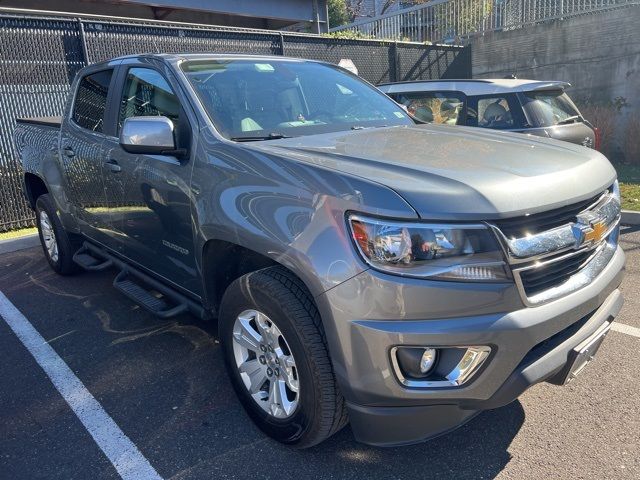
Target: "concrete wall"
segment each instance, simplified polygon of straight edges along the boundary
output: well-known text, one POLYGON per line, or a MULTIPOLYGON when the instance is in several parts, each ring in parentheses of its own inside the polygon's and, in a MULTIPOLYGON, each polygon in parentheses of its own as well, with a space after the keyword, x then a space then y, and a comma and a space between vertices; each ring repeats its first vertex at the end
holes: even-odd
POLYGON ((617 149, 622 149, 626 122, 633 113, 640 114, 640 4, 623 8, 571 18, 510 31, 494 32, 473 39, 471 44, 473 74, 475 78, 501 77, 512 73, 521 78, 545 80, 563 80, 571 83, 572 87, 568 92, 579 104, 587 102, 602 104, 610 102, 617 97, 626 98, 627 106, 622 108, 618 116, 616 134, 617 149))

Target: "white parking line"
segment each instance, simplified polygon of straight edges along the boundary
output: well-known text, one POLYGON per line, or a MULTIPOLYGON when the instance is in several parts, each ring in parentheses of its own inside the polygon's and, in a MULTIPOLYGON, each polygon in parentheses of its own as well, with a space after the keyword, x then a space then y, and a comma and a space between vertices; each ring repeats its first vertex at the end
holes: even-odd
POLYGON ((0 315, 35 359, 98 445, 113 465, 121 477, 127 480, 162 479, 130 439, 122 431, 67 365, 17 308, 0 291, 0 315))
POLYGON ((639 328, 616 322, 613 322, 611 328, 612 330, 632 336, 640 338, 640 328, 639 328))

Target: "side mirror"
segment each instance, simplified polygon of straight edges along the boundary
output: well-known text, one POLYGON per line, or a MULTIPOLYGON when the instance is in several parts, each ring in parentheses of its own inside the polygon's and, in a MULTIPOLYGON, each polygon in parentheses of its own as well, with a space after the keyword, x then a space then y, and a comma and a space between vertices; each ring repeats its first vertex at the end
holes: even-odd
POLYGON ((121 130, 119 141, 122 148, 129 153, 148 154, 152 154, 177 155, 174 137, 174 127, 173 123, 169 118, 162 116, 141 116, 139 117, 130 117, 125 120, 121 130))

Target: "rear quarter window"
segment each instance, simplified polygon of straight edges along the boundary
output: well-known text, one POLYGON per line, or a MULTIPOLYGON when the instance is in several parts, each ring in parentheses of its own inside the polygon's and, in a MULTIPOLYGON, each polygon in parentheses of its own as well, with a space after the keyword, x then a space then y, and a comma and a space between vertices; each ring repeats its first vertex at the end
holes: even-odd
POLYGON ((524 93, 524 107, 535 127, 548 127, 567 122, 579 115, 579 111, 567 94, 560 90, 548 91, 530 92, 524 93))
POLYGON ((111 81, 113 70, 105 70, 85 76, 80 80, 76 94, 72 114, 72 121, 82 128, 102 134, 104 126, 104 118, 106 109, 109 85, 111 81))

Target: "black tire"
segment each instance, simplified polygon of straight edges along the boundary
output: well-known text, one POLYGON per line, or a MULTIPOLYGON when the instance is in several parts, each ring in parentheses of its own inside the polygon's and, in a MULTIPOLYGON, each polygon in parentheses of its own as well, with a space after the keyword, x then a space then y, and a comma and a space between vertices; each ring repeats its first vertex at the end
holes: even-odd
POLYGON ((299 448, 306 448, 318 444, 344 427, 348 420, 345 402, 337 386, 320 317, 311 296, 302 282, 283 267, 270 267, 243 276, 232 283, 225 292, 221 303, 219 315, 219 330, 226 366, 234 388, 247 412, 260 429, 275 440, 299 448), (241 378, 234 355, 233 346, 233 327, 238 314, 249 309, 260 311, 274 321, 284 337, 295 359, 300 390, 298 405, 289 418, 277 418, 264 411, 251 396, 241 378))
POLYGON ((36 220, 41 244, 46 258, 52 269, 57 273, 61 275, 71 275, 78 272, 80 268, 73 260, 74 253, 80 248, 81 241, 79 236, 69 233, 65 230, 59 218, 51 196, 47 194, 40 195, 36 202, 36 220), (45 243, 45 234, 43 228, 42 216, 44 212, 53 231, 55 238, 54 240, 57 246, 57 259, 52 257, 45 243))

